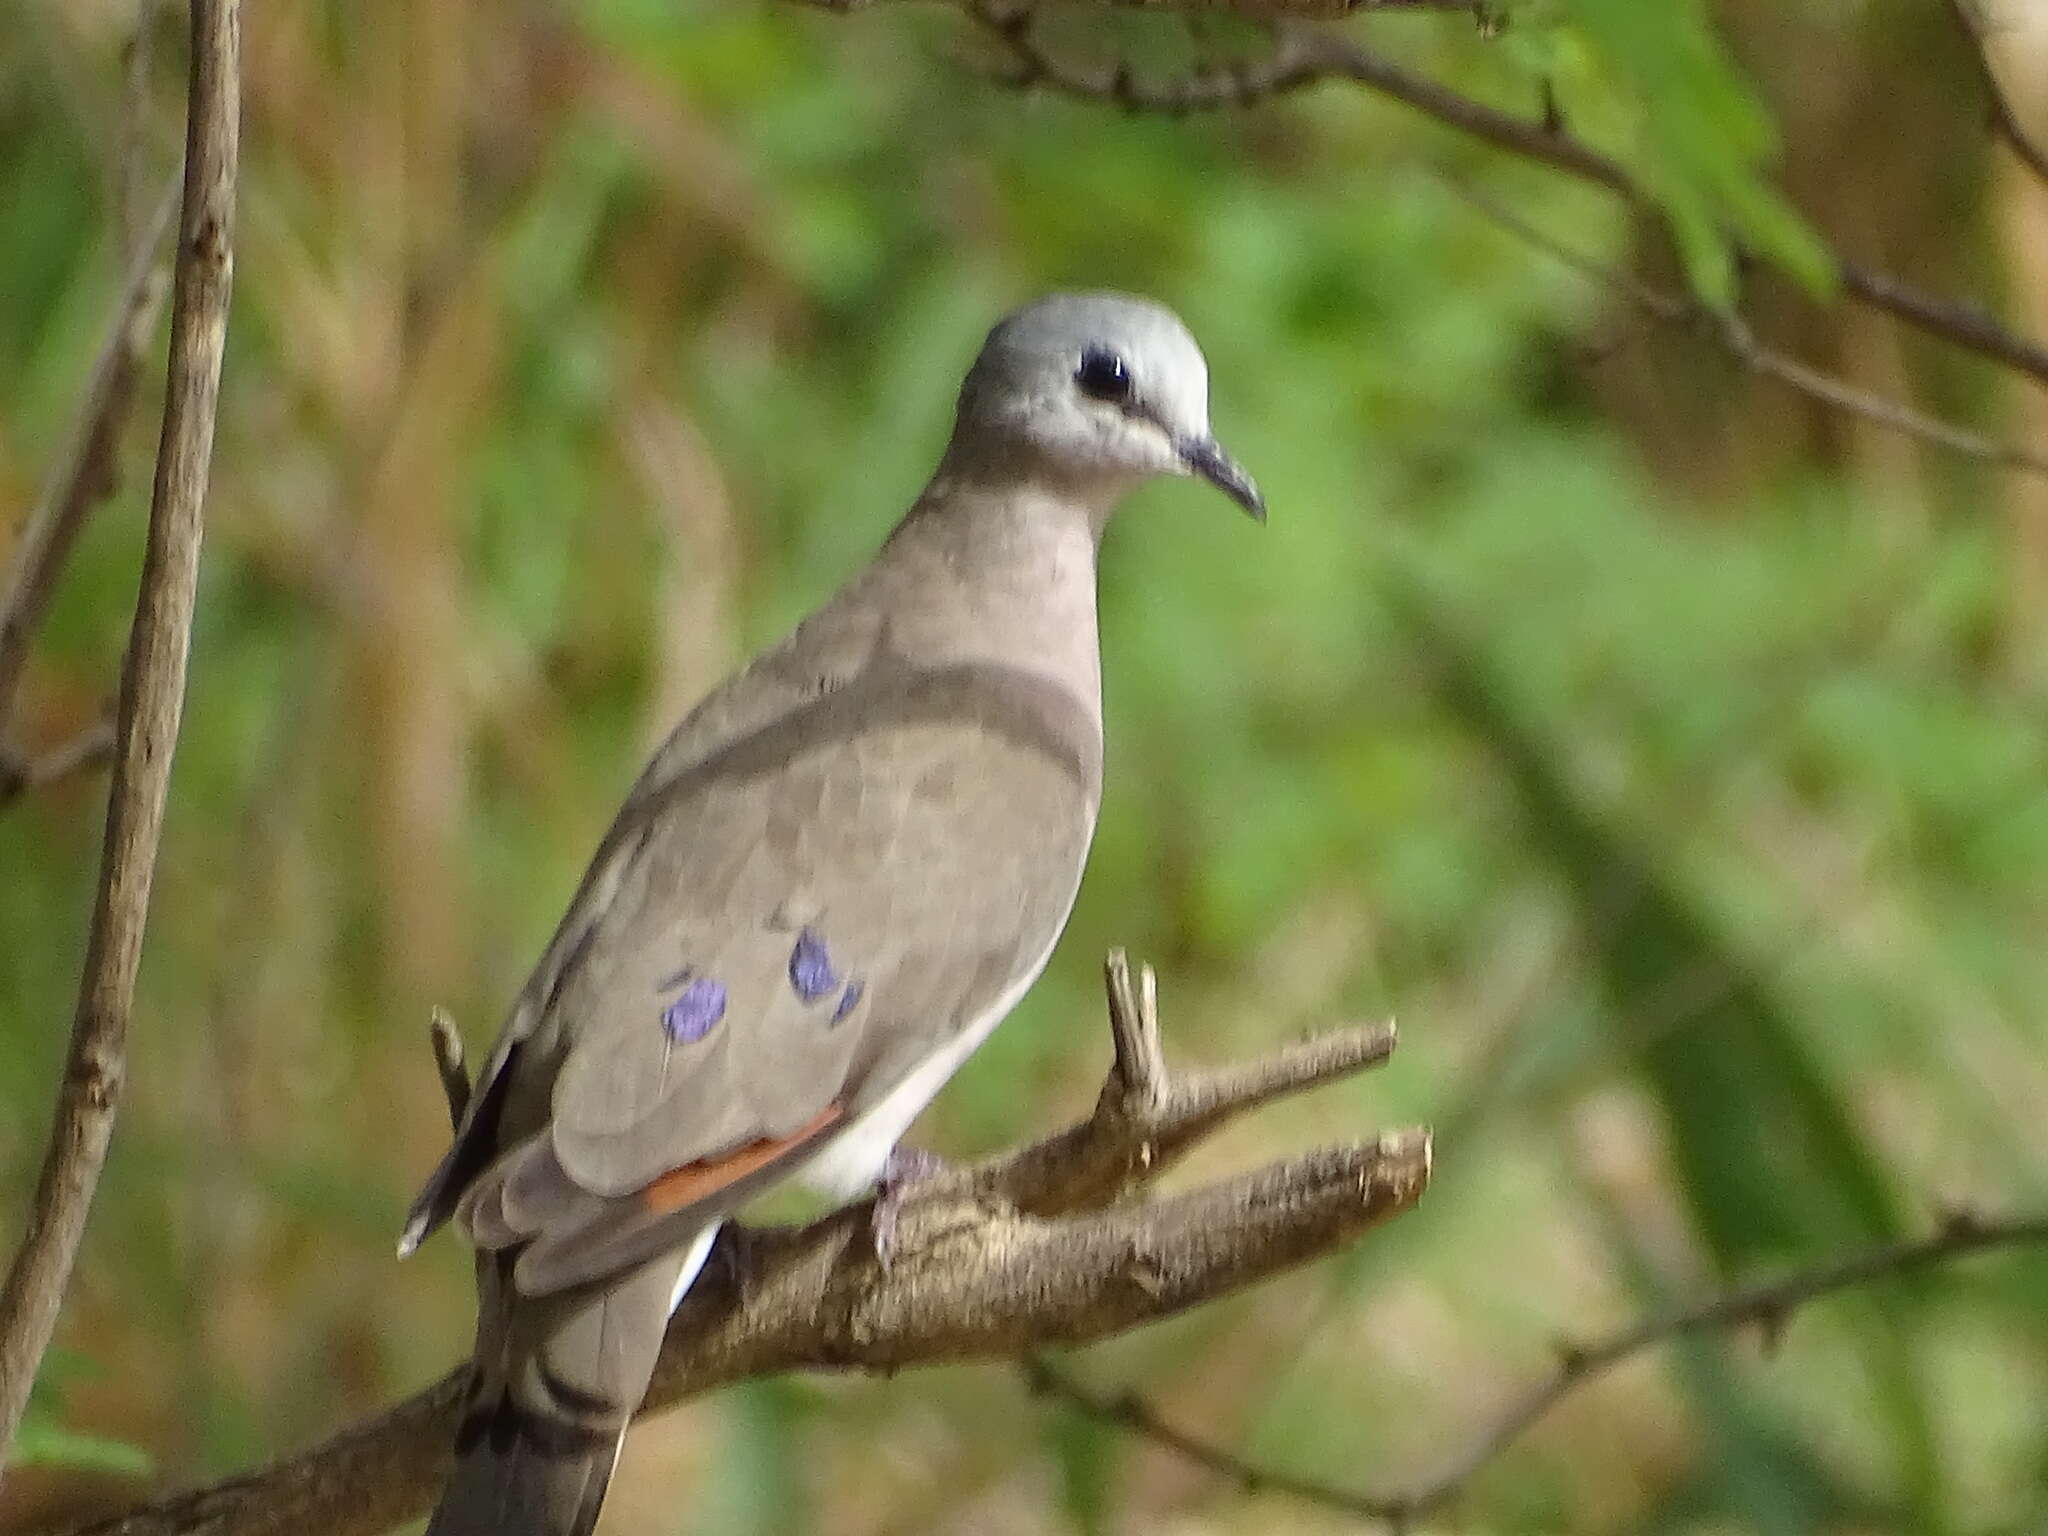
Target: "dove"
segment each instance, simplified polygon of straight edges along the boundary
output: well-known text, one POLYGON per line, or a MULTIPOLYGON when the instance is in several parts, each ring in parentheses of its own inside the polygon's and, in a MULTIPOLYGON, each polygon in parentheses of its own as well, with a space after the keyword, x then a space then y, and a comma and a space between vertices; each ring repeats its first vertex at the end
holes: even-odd
POLYGON ((593 1528, 629 1421, 646 1391, 668 1321, 734 1211, 787 1180, 844 1200, 877 1185, 877 1242, 906 1169, 898 1138, 1046 966, 1076 897, 1102 796, 1103 736, 1096 596, 1097 548, 1113 511, 1141 482, 1199 476, 1263 521, 1260 492, 1210 432, 1206 360, 1180 319, 1149 300, 1098 292, 1044 297, 995 324, 960 388, 952 433, 931 480, 870 562, 791 633, 701 700, 652 755, 608 830, 485 1061, 453 1143, 408 1214, 401 1256, 450 1219, 478 1249, 479 1322, 451 1473, 428 1536, 585 1536, 593 1528))

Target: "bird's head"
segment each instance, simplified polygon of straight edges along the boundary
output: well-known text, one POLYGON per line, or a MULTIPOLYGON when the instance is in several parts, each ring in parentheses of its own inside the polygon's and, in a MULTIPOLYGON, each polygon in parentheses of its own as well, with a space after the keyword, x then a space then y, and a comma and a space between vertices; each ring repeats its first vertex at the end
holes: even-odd
POLYGON ((1055 294, 1020 308, 995 325, 963 385, 948 459, 955 471, 1018 474, 1065 487, 1105 511, 1141 481, 1157 476, 1196 476, 1207 480, 1262 522, 1265 503, 1248 475, 1219 445, 1209 428, 1206 363, 1192 336, 1172 311, 1146 300, 1114 293, 1055 294))

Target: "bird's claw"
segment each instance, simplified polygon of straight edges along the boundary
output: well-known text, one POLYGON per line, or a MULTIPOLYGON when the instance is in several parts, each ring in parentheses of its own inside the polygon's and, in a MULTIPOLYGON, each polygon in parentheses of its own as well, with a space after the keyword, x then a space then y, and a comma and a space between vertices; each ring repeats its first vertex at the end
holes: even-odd
POLYGON ((870 1213, 870 1236, 875 1256, 882 1269, 889 1269, 894 1259, 900 1213, 914 1187, 947 1171, 947 1165, 935 1155, 920 1149, 899 1145, 891 1151, 880 1173, 870 1213))

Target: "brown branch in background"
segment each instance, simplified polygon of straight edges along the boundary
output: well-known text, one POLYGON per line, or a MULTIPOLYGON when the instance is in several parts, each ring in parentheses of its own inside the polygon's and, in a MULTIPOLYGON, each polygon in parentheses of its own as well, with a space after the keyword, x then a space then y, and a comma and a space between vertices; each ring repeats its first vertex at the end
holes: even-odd
MULTIPOLYGON (((1525 119, 1483 104, 1404 68, 1347 36, 1308 27, 1282 28, 1265 56, 1147 82, 1136 79, 1126 67, 1093 70, 1065 63, 1035 39, 1033 6, 1009 6, 992 0, 960 0, 967 13, 1001 43, 1013 67, 1001 77, 1016 87, 1036 87, 1133 111, 1176 114, 1250 105, 1328 81, 1349 81, 1409 107, 1495 147, 1611 190, 1640 211, 1655 211, 1655 202, 1617 161, 1541 119, 1525 119)), ((1835 277, 1846 295, 1928 334, 2048 384, 2048 347, 2018 334, 1978 307, 1927 293, 1890 275, 1834 255, 1835 277)))
MULTIPOLYGON (((990 1164, 918 1183, 906 1201, 888 1267, 876 1263, 864 1205, 802 1227, 725 1233, 720 1252, 677 1313, 643 1413, 746 1377, 799 1368, 893 1369, 938 1361, 1011 1358, 1050 1345, 1095 1339, 1184 1310, 1333 1251, 1421 1198, 1430 1176, 1430 1136, 1419 1129, 1310 1152, 1187 1192, 1144 1201, 1115 1198, 1165 1165, 1135 1157, 1134 1136, 1173 1146, 1276 1094, 1335 1080, 1386 1055, 1351 1030, 1305 1043, 1261 1061, 1174 1081, 1163 1063, 1149 971, 1134 985, 1120 953, 1108 965, 1116 1059, 1089 1122, 990 1164)), ((414 1397, 310 1450, 244 1477, 161 1501, 86 1529, 100 1536, 368 1536, 424 1512, 445 1476, 464 1379, 459 1370, 414 1397)), ((470 1092, 453 1026, 440 1016, 432 1032, 436 1065, 453 1111, 470 1092)))
POLYGON ((103 720, 94 722, 58 746, 33 757, 22 757, 0 749, 0 809, 4 809, 25 792, 50 786, 102 767, 113 759, 115 732, 112 722, 103 720))
POLYGON ((73 1029, 53 1126, 22 1242, 0 1292, 0 1465, 4 1465, 57 1317, 109 1141, 125 1071, 126 1037, 171 764, 180 722, 231 277, 231 240, 239 124, 239 0, 193 0, 183 209, 175 267, 166 401, 136 613, 129 639, 117 715, 115 756, 98 886, 73 1029))
POLYGON ((2037 142, 2020 121, 1998 78, 1987 50, 1991 45, 1975 14, 1964 0, 1947 0, 1950 13, 1968 41, 1989 106, 1992 127, 2036 177, 2048 185, 2048 148, 2037 142))
POLYGON ((1431 1479, 1396 1493, 1365 1493, 1259 1466, 1235 1453, 1174 1426, 1138 1395, 1091 1390, 1038 1358, 1024 1364, 1026 1378, 1033 1390, 1056 1398, 1085 1415, 1152 1440, 1254 1492, 1271 1490, 1350 1515, 1383 1521, 1398 1529, 1449 1501, 1485 1466, 1574 1390, 1636 1354, 1680 1336, 1756 1325, 1775 1341, 1800 1307, 1828 1295, 1916 1272, 1985 1251, 2048 1244, 2048 1217, 1996 1221, 1957 1209, 1928 1237, 1873 1248, 1666 1312, 1588 1342, 1562 1344, 1554 1370, 1519 1395, 1431 1479))
POLYGON ((154 24, 160 0, 135 0, 135 18, 122 54, 123 94, 119 112, 117 136, 119 147, 110 199, 124 260, 132 260, 144 246, 154 246, 157 238, 150 231, 145 165, 147 157, 153 59, 154 24))
POLYGON ((1659 290, 1629 274, 1601 264, 1545 234, 1510 209, 1454 176, 1444 175, 1441 179, 1476 209, 1509 232, 1596 283, 1621 295, 1641 312, 1662 323, 1703 332, 1752 373, 1774 380, 1829 407, 1967 458, 2048 476, 2048 457, 1950 423, 1892 399, 1857 388, 1760 343, 1739 316, 1715 312, 1691 297, 1659 290))
POLYGON ((5 730, 33 639, 45 616, 58 579, 89 513, 114 487, 116 449, 132 403, 142 355, 153 332, 163 279, 154 254, 176 200, 168 188, 135 249, 115 305, 112 323, 91 374, 72 434, 55 460, 41 496, 13 550, 0 607, 0 732, 5 730))
MULTIPOLYGON (((1047 86, 1080 98, 1105 102, 1130 110, 1176 114, 1258 102, 1337 77, 1360 83, 1499 145, 1613 189, 1636 202, 1641 197, 1616 163, 1583 147, 1551 126, 1504 117, 1421 79, 1341 37, 1300 28, 1284 32, 1264 56, 1158 81, 1140 82, 1124 67, 1091 71, 1063 62, 1037 41, 1032 8, 1006 9, 987 0, 973 0, 969 12, 1003 44, 1013 67, 1004 80, 1013 87, 1047 86)), ((1749 371, 1778 381, 1825 405, 1966 457, 2048 476, 2048 458, 1854 387, 1761 344, 1737 317, 1720 315, 1688 297, 1663 293, 1564 248, 1506 210, 1455 182, 1454 186, 1491 217, 1567 264, 1621 293, 1645 313, 1667 324, 1703 328, 1749 371)))
POLYGON ((1139 1394, 1127 1391, 1107 1392, 1089 1388, 1040 1357, 1029 1358, 1019 1366, 1028 1389, 1035 1395, 1055 1400, 1081 1415, 1159 1445, 1237 1485, 1244 1493, 1278 1493, 1350 1516, 1400 1526, 1412 1512, 1401 1498, 1356 1492, 1337 1485, 1258 1464, 1222 1446, 1178 1428, 1139 1394))

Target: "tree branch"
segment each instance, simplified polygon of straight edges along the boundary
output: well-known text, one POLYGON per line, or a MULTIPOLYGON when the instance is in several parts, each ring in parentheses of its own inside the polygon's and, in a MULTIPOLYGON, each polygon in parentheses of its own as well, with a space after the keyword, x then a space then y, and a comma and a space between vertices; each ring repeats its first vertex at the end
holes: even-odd
POLYGON ((90 511, 115 486, 115 454, 131 405, 142 354, 154 329, 163 280, 155 252, 176 199, 167 189, 130 259, 109 330, 88 381, 78 418, 12 553, 0 608, 0 731, 5 728, 33 639, 46 613, 59 576, 90 511))
POLYGON ((2016 114, 1998 77, 1990 51, 1994 45, 1974 11, 1962 0, 1947 0, 1951 15, 1968 40, 1989 107, 1992 127, 2036 177, 2048 186, 2048 150, 2029 133, 2016 114))
POLYGON ((1114 950, 1106 961, 1105 974, 1116 1059, 1091 1118, 1020 1152, 932 1180, 1000 1200, 1041 1216, 1100 1205, 1159 1175, 1191 1147, 1236 1116, 1285 1095, 1344 1078, 1386 1061, 1396 1037, 1392 1024, 1354 1026, 1309 1038, 1255 1062, 1170 1078, 1164 1069, 1156 1011, 1156 982, 1148 966, 1134 990, 1123 950, 1114 950))
POLYGON ((182 223, 175 272, 166 404, 153 488, 148 542, 122 679, 113 772, 98 888, 65 1073, 26 1232, 0 1293, 0 1466, 14 1439, 38 1365, 51 1336, 107 1148, 124 1075, 126 1036, 168 781, 180 721, 229 293, 238 125, 239 0, 194 0, 182 223))
POLYGON ((1828 407, 1967 458, 2048 476, 2048 457, 1950 423, 1892 399, 1860 389, 1760 343, 1739 316, 1714 312, 1690 297, 1659 290, 1622 271, 1607 267, 1556 241, 1511 210, 1454 177, 1444 179, 1463 199, 1502 227, 1587 278, 1621 295, 1641 312, 1662 323, 1702 331, 1750 372, 1776 381, 1828 407))
MULTIPOLYGON (((1109 965, 1118 1056, 1089 1122, 1008 1158, 912 1186, 887 1268, 875 1261, 865 1207, 851 1207, 804 1227, 724 1232, 719 1251, 675 1317, 642 1415, 732 1381, 797 1368, 890 1369, 940 1361, 1007 1359, 1048 1344, 1087 1342, 1181 1311, 1328 1253, 1417 1202, 1428 1185, 1429 1135, 1417 1129, 1302 1154, 1198 1189, 1154 1199, 1105 1203, 1124 1186, 1132 1135, 1153 1134, 1178 1148, 1242 1109, 1385 1058, 1385 1042, 1363 1049, 1358 1032, 1339 1032, 1254 1063, 1173 1082, 1152 1045, 1130 1054, 1143 1030, 1158 1038, 1149 982, 1134 989, 1120 954, 1109 965)), ((273 1536, 316 1530, 327 1536, 369 1536, 426 1510, 447 1469, 465 1372, 458 1369, 416 1396, 312 1449, 255 1473, 147 1506, 85 1530, 100 1536, 273 1536)), ((435 1058, 452 1105, 468 1091, 452 1029, 435 1025, 435 1058)))
POLYGON ((115 735, 113 723, 102 719, 82 729, 65 742, 34 757, 23 757, 0 748, 0 811, 4 809, 23 793, 52 785, 105 765, 113 758, 115 735))
POLYGON ((1523 1391, 1432 1478, 1398 1493, 1366 1493, 1264 1467, 1173 1425, 1140 1396, 1091 1390, 1042 1360, 1029 1360, 1023 1368, 1032 1390, 1051 1395, 1085 1415, 1156 1442, 1252 1491, 1273 1491, 1354 1516, 1386 1522, 1396 1530, 1448 1502, 1485 1466, 1574 1390, 1640 1352, 1683 1335, 1757 1324, 1774 1340, 1801 1306, 1827 1295, 1939 1265, 1982 1251, 2048 1243, 2048 1217, 1995 1222, 1958 1210, 1927 1238, 1878 1247, 1678 1308, 1586 1343, 1561 1345, 1553 1372, 1523 1391))
MULTIPOLYGON (((980 0, 959 0, 964 10, 1001 42, 1013 65, 1005 80, 1018 87, 1040 87, 1129 110, 1177 114, 1249 105, 1329 81, 1350 81, 1505 151, 1611 190, 1640 211, 1655 212, 1656 203, 1616 160, 1547 122, 1502 112, 1407 70, 1348 36, 1300 26, 1283 28, 1266 56, 1150 82, 1137 80, 1124 66, 1094 71, 1059 60, 1037 42, 1033 29, 1034 8, 980 0)), ((1861 265, 1834 254, 1835 277, 1847 296, 1926 333, 2048 384, 2048 347, 2016 333, 1981 308, 1924 292, 1888 274, 1861 265)))

